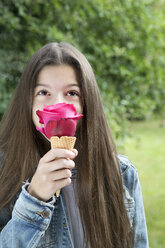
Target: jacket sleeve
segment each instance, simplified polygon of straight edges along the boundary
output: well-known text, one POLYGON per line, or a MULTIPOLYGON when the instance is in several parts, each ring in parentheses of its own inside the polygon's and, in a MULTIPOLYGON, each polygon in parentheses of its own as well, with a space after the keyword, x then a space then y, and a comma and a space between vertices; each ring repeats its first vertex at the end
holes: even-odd
POLYGON ((127 213, 128 217, 129 217, 130 223, 133 229, 134 235, 134 248, 147 248, 149 247, 148 240, 148 236, 146 222, 145 214, 144 209, 142 193, 139 179, 137 170, 128 159, 126 156, 120 155, 118 157, 122 176, 124 191, 124 196, 127 213))
POLYGON ((48 227, 50 223, 54 208, 55 196, 48 202, 43 202, 31 196, 26 190, 27 184, 22 187, 22 190, 15 204, 14 208, 12 212, 12 217, 7 224, 3 229, 0 234, 0 248, 16 248, 20 247, 25 248, 36 248, 41 238, 44 234, 48 227))
POLYGON ((133 223, 134 231, 134 248, 148 248, 149 246, 148 242, 148 238, 146 222, 142 196, 141 188, 138 176, 136 171, 135 170, 134 183, 134 195, 135 207, 135 211, 133 223))

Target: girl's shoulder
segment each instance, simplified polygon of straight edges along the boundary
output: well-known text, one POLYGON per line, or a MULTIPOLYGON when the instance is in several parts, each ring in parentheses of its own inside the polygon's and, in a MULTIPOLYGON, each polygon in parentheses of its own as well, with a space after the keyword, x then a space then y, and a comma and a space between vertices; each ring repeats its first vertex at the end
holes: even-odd
POLYGON ((137 173, 137 169, 135 167, 130 161, 127 156, 121 155, 122 154, 118 155, 118 157, 121 173, 123 177, 124 174, 131 173, 137 173))
POLYGON ((123 187, 127 189, 132 196, 134 195, 134 191, 137 184, 140 184, 138 176, 138 174, 137 170, 133 164, 129 161, 128 157, 122 155, 118 155, 118 157, 120 168, 123 183, 123 187))

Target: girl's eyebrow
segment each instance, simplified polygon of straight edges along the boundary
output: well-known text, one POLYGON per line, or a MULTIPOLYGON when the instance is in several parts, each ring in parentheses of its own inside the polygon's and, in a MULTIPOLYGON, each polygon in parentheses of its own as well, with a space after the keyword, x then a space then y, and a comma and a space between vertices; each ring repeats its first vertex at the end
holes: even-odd
MULTIPOLYGON (((44 87, 51 88, 49 85, 41 83, 38 84, 37 83, 35 87, 40 87, 38 86, 44 87)), ((75 86, 79 88, 80 88, 78 84, 67 84, 66 87, 68 87, 66 88, 75 86)))
POLYGON ((42 86, 43 87, 52 88, 46 84, 39 83, 38 85, 37 83, 35 87, 42 86))
POLYGON ((78 84, 68 84, 67 87, 71 87, 75 86, 79 88, 80 88, 78 84))

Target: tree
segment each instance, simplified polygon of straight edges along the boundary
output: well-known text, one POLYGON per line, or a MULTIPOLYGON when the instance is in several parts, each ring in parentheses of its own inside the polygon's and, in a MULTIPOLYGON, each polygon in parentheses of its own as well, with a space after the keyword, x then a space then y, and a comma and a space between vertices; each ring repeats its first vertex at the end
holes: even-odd
POLYGON ((156 112, 162 113, 165 108, 165 80, 164 69, 165 61, 164 52, 165 48, 164 41, 165 36, 163 31, 165 0, 141 0, 137 1, 131 0, 83 0, 78 1, 74 0, 51 0, 46 2, 41 0, 32 1, 30 0, 13 0, 5 1, 0 2, 0 58, 0 69, 1 73, 0 82, 0 115, 2 115, 26 63, 31 55, 39 48, 46 43, 53 41, 66 41, 71 43, 81 50, 87 57, 94 69, 104 104, 106 113, 111 125, 117 136, 121 134, 125 118, 134 119, 144 119, 146 115, 156 112))

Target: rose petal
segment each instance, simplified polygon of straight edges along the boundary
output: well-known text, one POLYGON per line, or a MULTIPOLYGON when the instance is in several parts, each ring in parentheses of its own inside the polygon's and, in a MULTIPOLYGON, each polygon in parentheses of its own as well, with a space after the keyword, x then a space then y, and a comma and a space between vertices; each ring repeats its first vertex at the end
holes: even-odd
POLYGON ((53 136, 59 136, 57 137, 65 136, 74 136, 76 130, 76 126, 77 122, 76 120, 68 119, 61 119, 57 121, 55 120, 50 120, 47 124, 45 128, 45 133, 48 138, 51 138, 53 136))
POLYGON ((36 111, 37 116, 38 115, 40 123, 44 124, 44 128, 37 127, 37 130, 43 133, 46 137, 50 139, 53 136, 60 136, 58 137, 65 136, 74 136, 76 130, 77 120, 79 120, 83 115, 76 113, 76 109, 74 105, 73 104, 59 103, 55 105, 44 105, 43 111, 39 110, 36 111))

